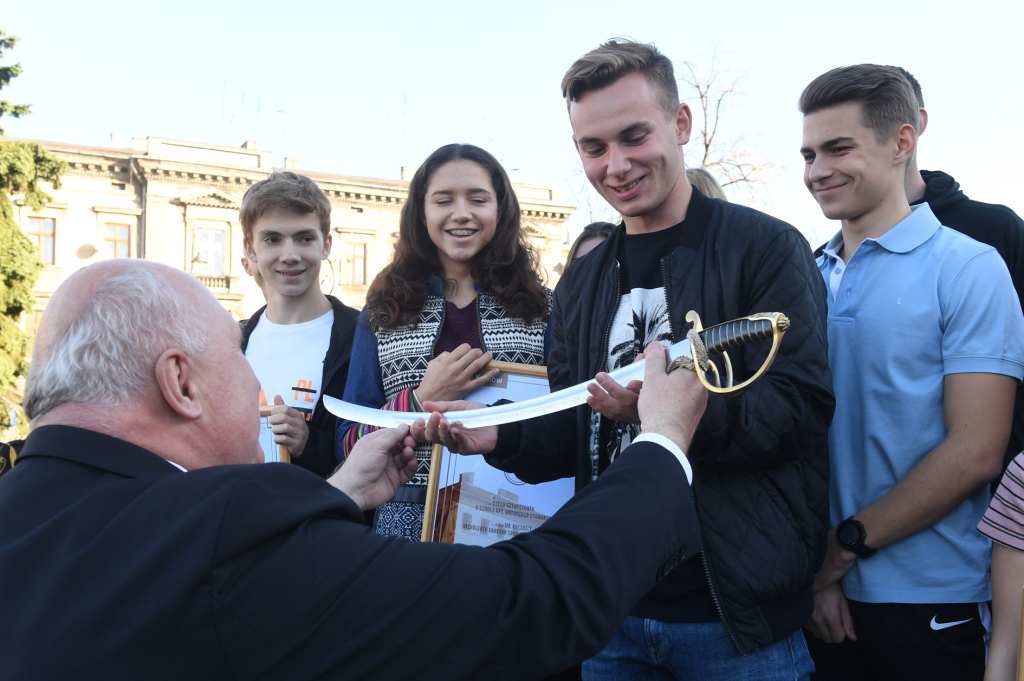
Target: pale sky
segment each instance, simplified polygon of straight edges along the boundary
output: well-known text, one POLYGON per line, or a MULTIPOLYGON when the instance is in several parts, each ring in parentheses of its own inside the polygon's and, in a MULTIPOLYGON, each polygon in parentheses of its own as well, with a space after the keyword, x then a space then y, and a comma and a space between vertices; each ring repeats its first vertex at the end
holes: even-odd
MULTIPOLYGON (((30 117, 2 120, 9 136, 106 146, 111 132, 122 132, 127 146, 135 135, 239 145, 253 138, 282 165, 284 155, 300 158, 300 169, 397 179, 401 165, 417 165, 435 148, 455 141, 479 144, 500 158, 514 181, 560 185, 566 202, 575 202, 571 188, 580 167, 558 83, 573 60, 609 37, 623 35, 654 43, 680 66, 684 60, 703 66, 713 53, 741 79, 741 90, 720 130, 727 138, 747 131, 760 151, 784 166, 772 173, 760 208, 795 225, 817 246, 839 227, 824 218, 802 184, 801 117, 795 104, 805 84, 835 66, 866 62, 904 66, 920 80, 931 121, 918 149, 921 167, 950 172, 972 199, 1005 204, 1024 216, 1024 195, 1013 173, 1024 153, 1021 131, 1024 2, 881 2, 835 3, 697 2, 649 0, 642 2, 363 2, 75 2, 5 2, 0 28, 22 40, 2 63, 20 62, 25 70, 0 97, 34 106, 30 117)), ((582 210, 571 220, 576 229, 586 223, 582 210)))

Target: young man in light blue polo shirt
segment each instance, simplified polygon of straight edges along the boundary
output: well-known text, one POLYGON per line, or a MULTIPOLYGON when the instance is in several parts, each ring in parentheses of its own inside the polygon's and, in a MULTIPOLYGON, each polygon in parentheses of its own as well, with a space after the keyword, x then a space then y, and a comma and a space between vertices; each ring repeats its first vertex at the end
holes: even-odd
POLYGON ((813 635, 808 642, 821 679, 983 679, 991 543, 974 530, 989 501, 988 483, 998 475, 1010 430, 1016 384, 1024 377, 1024 317, 1005 264, 995 250, 941 225, 926 203, 911 209, 903 182, 915 149, 918 106, 911 85, 896 69, 871 65, 838 68, 815 79, 801 95, 804 129, 805 183, 827 217, 843 224, 817 261, 829 291, 829 356, 838 406, 829 432, 831 528, 825 561, 815 580, 815 611, 807 627, 813 635))

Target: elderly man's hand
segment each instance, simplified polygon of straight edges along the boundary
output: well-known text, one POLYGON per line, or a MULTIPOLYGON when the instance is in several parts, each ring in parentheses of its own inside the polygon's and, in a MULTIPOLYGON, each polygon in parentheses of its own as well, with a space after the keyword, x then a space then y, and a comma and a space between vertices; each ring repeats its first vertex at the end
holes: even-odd
POLYGON ((348 496, 364 511, 376 508, 392 498, 396 490, 414 477, 418 465, 414 452, 416 442, 406 425, 398 428, 377 430, 359 439, 340 470, 327 481, 348 496))
POLYGON ((487 454, 493 451, 497 443, 498 428, 494 426, 467 429, 455 424, 451 424, 441 415, 447 412, 482 408, 487 405, 477 402, 459 401, 447 402, 427 402, 423 405, 425 410, 431 412, 423 430, 414 425, 413 437, 444 445, 451 452, 462 454, 487 454))
POLYGON ((688 448, 705 409, 707 401, 707 392, 693 371, 679 369, 667 374, 668 354, 660 343, 649 344, 644 353, 646 361, 644 380, 637 405, 644 432, 659 434, 669 438, 685 452, 688 448))
POLYGON ((295 409, 286 405, 280 395, 275 395, 274 400, 274 405, 268 420, 274 435, 274 443, 286 445, 292 458, 299 458, 302 454, 308 439, 308 428, 303 415, 295 409))

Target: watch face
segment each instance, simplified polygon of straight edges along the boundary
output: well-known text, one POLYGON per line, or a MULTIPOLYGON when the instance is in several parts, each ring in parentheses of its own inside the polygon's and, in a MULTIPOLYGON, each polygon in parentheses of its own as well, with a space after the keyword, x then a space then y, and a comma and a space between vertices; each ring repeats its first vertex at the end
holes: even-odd
POLYGON ((840 543, 846 547, 852 546, 856 545, 859 539, 859 532, 856 526, 852 524, 848 524, 840 528, 837 534, 840 543))

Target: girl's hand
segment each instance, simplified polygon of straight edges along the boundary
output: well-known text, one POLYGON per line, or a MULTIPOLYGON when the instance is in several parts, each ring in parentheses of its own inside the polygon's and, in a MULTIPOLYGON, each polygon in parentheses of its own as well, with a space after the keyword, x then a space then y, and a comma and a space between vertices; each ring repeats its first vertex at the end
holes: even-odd
POLYGON ((491 361, 492 356, 490 352, 484 353, 480 350, 471 348, 468 344, 462 344, 451 352, 443 353, 429 362, 423 381, 415 391, 417 397, 421 404, 428 401, 450 401, 462 399, 469 391, 486 383, 500 374, 500 370, 483 371, 484 367, 491 361), (473 378, 482 371, 483 372, 479 377, 473 378))

